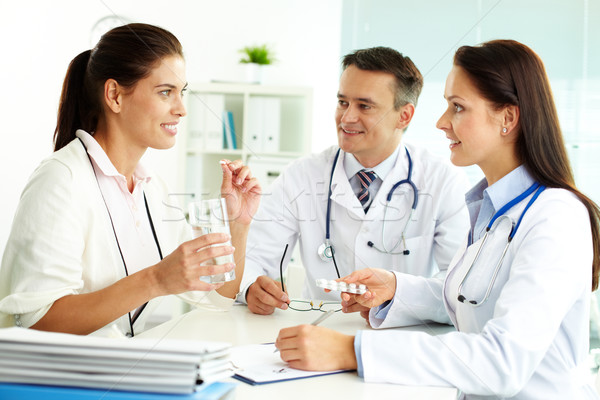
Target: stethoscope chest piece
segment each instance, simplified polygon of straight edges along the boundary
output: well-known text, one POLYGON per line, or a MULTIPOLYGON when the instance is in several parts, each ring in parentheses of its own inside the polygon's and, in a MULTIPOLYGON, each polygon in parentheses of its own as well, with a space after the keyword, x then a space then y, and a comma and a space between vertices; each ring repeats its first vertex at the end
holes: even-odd
POLYGON ((328 261, 332 260, 333 256, 333 250, 330 244, 325 242, 318 247, 318 254, 322 261, 328 261))

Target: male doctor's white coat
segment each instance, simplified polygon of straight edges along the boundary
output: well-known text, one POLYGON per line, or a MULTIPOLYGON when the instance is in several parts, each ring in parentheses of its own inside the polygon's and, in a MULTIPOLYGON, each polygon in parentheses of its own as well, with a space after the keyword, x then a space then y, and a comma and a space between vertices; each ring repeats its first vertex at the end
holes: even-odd
MULTIPOLYGON (((447 161, 413 145, 400 143, 395 165, 384 179, 366 216, 351 187, 344 168, 345 153, 341 151, 333 175, 331 201, 330 234, 340 275, 345 276, 358 269, 376 267, 408 274, 405 289, 420 297, 423 290, 431 292, 430 282, 424 278, 438 274, 443 275, 468 230, 468 215, 464 202, 464 194, 468 187, 464 174, 447 161), (409 150, 413 163, 412 179, 419 191, 418 206, 407 229, 406 247, 411 254, 385 254, 368 246, 369 240, 382 250, 382 230, 385 229, 386 248, 390 250, 399 241, 405 222, 409 217, 414 193, 408 184, 402 184, 395 191, 384 220, 385 199, 395 183, 408 177, 408 161, 404 146, 409 150)), ((333 161, 338 148, 334 146, 319 154, 309 156, 293 162, 273 184, 270 191, 262 198, 260 208, 253 220, 248 238, 245 269, 240 300, 244 301, 246 289, 260 274, 279 279, 279 266, 286 244, 291 245, 286 254, 285 267, 297 241, 306 275, 303 297, 307 299, 339 299, 339 294, 327 294, 314 284, 317 278, 334 279, 338 277, 332 261, 323 261, 316 252, 325 239, 327 199, 333 161)), ((439 315, 418 315, 423 319, 436 319, 439 315)), ((404 249, 401 243, 394 252, 400 252, 404 249)))
MULTIPOLYGON (((459 331, 433 337, 423 332, 394 331, 361 331, 360 336, 360 355, 364 379, 368 382, 390 382, 410 385, 451 386, 462 389, 464 399, 597 399, 598 395, 588 383, 589 375, 585 362, 589 346, 589 309, 591 289, 592 246, 588 212, 571 192, 560 189, 546 189, 529 208, 509 247, 487 302, 481 302, 489 286, 494 269, 506 245, 512 222, 516 223, 529 198, 516 205, 507 214, 512 221, 502 218, 498 219, 461 291, 468 300, 477 300, 482 306, 476 307, 458 301, 458 289, 481 243, 480 239, 467 248, 466 241, 450 265, 443 289, 443 302, 434 297, 421 296, 420 308, 445 309, 459 331)), ((377 318, 380 309, 372 309, 370 316, 371 327, 388 328, 405 324, 406 307, 398 299, 405 296, 396 290, 396 296, 384 318, 377 318)))

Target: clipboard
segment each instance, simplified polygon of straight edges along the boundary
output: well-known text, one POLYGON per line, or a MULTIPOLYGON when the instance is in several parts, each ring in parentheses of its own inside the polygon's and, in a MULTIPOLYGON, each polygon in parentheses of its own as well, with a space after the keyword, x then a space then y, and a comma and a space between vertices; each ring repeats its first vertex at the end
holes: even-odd
POLYGON ((231 350, 231 361, 235 369, 234 378, 251 385, 259 385, 328 375, 349 372, 354 370, 316 371, 307 371, 295 369, 288 366, 285 362, 281 360, 279 353, 275 353, 276 346, 272 343, 256 344, 240 346, 234 346, 231 350))

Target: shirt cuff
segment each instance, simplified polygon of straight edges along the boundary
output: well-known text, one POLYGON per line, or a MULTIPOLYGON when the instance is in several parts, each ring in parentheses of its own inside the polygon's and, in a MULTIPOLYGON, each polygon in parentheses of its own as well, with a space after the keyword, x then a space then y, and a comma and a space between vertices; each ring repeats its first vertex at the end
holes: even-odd
POLYGON ((377 318, 383 320, 386 318, 389 311, 394 302, 394 298, 383 303, 379 306, 374 308, 372 312, 375 318, 377 318))
POLYGON ((361 343, 362 331, 358 330, 360 331, 357 331, 355 336, 354 343, 355 354, 357 362, 357 370, 358 376, 362 378, 364 377, 363 370, 361 351, 361 343))
POLYGON ((236 297, 236 301, 237 303, 246 304, 247 306, 247 302, 246 298, 249 287, 255 282, 253 281, 245 286, 244 288, 240 290, 236 297))

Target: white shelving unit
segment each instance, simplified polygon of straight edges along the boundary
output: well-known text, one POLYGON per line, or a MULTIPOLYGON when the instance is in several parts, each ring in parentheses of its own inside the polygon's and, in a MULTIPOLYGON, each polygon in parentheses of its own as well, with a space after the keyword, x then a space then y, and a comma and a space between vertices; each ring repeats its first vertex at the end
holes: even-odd
POLYGON ((185 192, 189 195, 187 201, 204 197, 217 197, 220 193, 221 174, 219 164, 220 159, 240 159, 253 168, 254 175, 258 177, 265 189, 280 169, 294 159, 310 153, 311 148, 312 104, 312 89, 303 87, 228 83, 200 83, 189 85, 187 94, 187 117, 182 125, 183 133, 180 138, 180 159, 183 164, 180 170, 178 187, 185 188, 185 192), (263 152, 255 145, 248 132, 251 128, 250 105, 253 97, 278 98, 279 122, 279 144, 270 151, 263 152), (205 123, 212 124, 213 131, 222 125, 222 110, 232 111, 236 135, 237 149, 214 148, 214 132, 211 146, 207 146, 206 132, 197 127, 205 123), (215 107, 207 98, 208 94, 222 96, 215 107), (273 171, 267 171, 272 167, 273 171))

